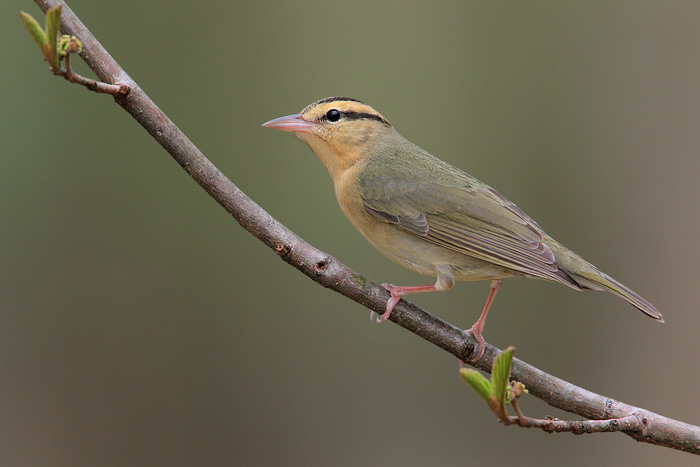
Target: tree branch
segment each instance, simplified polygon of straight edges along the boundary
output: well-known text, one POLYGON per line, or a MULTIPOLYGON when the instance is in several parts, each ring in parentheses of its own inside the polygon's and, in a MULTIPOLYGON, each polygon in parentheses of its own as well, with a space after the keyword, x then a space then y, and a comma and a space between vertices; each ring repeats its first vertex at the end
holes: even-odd
MULTIPOLYGON (((390 294, 382 287, 349 268, 333 257, 313 247, 276 220, 249 198, 213 165, 122 69, 62 0, 34 0, 43 12, 56 5, 62 5, 63 11, 60 29, 63 33, 76 36, 83 44, 81 56, 101 81, 113 85, 128 86, 128 94, 115 94, 114 100, 146 129, 194 180, 248 231, 272 249, 285 261, 318 283, 339 293, 376 312, 382 312, 390 294)), ((616 428, 640 441, 700 454, 700 427, 687 424, 596 394, 557 378, 514 358, 512 366, 512 378, 525 384, 530 393, 554 407, 594 420, 624 419, 636 418, 642 423, 629 423, 616 428), (626 431, 625 426, 634 427, 626 431)), ((463 361, 469 361, 473 356, 476 343, 472 336, 402 299, 391 314, 390 320, 443 349, 463 361)), ((494 357, 501 351, 488 343, 483 357, 472 366, 490 372, 494 357)), ((550 421, 550 428, 556 432, 557 421, 550 421)))

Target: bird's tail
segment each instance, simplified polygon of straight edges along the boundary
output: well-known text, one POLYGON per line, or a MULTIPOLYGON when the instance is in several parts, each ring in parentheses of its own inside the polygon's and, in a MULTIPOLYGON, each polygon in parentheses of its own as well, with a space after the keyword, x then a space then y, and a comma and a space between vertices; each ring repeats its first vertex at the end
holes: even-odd
POLYGON ((647 315, 663 323, 664 321, 662 314, 650 303, 629 288, 602 272, 596 270, 594 271, 581 271, 573 274, 569 273, 582 287, 598 290, 606 290, 620 297, 647 315))

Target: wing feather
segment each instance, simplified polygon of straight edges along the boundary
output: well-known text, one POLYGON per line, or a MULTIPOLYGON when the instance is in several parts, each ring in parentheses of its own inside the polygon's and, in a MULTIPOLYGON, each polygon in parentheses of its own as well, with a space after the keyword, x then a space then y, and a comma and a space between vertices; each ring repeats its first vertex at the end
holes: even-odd
POLYGON ((553 252, 543 241, 546 235, 540 226, 513 203, 496 191, 467 174, 426 153, 416 161, 417 167, 408 167, 398 154, 395 158, 384 158, 381 168, 369 161, 359 179, 364 210, 374 217, 433 243, 466 255, 523 273, 560 282, 575 288, 581 288, 572 278, 558 268, 553 252))

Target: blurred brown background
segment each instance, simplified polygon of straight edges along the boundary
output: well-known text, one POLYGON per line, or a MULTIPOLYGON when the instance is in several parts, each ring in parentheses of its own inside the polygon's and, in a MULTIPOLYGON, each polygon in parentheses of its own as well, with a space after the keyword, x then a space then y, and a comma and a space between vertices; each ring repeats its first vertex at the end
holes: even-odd
MULTIPOLYGON (((422 284, 431 280, 398 267, 375 251, 343 218, 324 168, 306 146, 292 136, 259 127, 269 119, 296 112, 315 99, 335 95, 355 96, 378 109, 410 140, 494 186, 536 219, 550 234, 654 303, 665 314, 667 325, 660 325, 608 293, 577 293, 558 285, 529 280, 507 280, 492 309, 485 335, 494 346, 517 345, 517 356, 551 373, 592 390, 691 423, 700 424, 698 341, 700 194, 700 5, 696 2, 452 2, 439 5, 420 2, 148 1, 99 2, 76 0, 69 4, 126 70, 222 171, 263 207, 304 238, 379 283, 422 284)), ((432 465, 561 464, 692 465, 697 457, 639 443, 623 435, 551 435, 498 425, 479 398, 459 380, 455 358, 393 325, 373 326, 366 309, 309 281, 243 230, 183 172, 151 138, 107 96, 95 95, 52 76, 20 24, 19 10, 41 15, 31 0, 4 1, 0 18, 2 64, 0 201, 0 465, 432 465)), ((471 326, 487 297, 488 283, 460 283, 451 292, 410 298, 458 326, 471 326)), ((528 415, 568 417, 529 397, 521 404, 528 415)))

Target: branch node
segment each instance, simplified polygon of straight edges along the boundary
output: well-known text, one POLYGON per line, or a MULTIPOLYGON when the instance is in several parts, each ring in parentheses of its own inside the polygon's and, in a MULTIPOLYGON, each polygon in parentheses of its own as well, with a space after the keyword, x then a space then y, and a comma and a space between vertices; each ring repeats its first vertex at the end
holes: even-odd
POLYGON ((470 362, 474 353, 475 353, 478 343, 474 343, 469 340, 465 340, 464 344, 460 350, 459 357, 458 357, 461 362, 470 362))
POLYGON ((324 259, 317 261, 314 265, 314 267, 317 273, 321 273, 325 271, 329 262, 328 258, 324 258, 324 259))
POLYGON ((290 245, 286 245, 282 243, 278 243, 275 247, 274 250, 276 254, 282 258, 285 262, 289 262, 289 253, 290 255, 292 249, 290 245))

